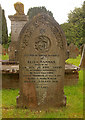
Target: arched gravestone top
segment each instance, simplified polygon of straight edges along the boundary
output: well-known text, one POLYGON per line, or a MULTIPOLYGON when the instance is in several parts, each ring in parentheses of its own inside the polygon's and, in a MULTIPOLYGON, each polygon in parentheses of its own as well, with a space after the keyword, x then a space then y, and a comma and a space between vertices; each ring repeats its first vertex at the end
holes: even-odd
MULTIPOLYGON (((42 26, 42 28, 40 30, 40 34, 44 34, 45 31, 44 26, 45 25, 47 26, 45 27, 50 27, 50 29, 53 33, 53 35, 54 33, 58 43, 56 43, 57 45, 58 46, 63 49, 63 48, 66 49, 66 39, 64 34, 60 26, 54 19, 54 18, 48 15, 43 13, 44 14, 39 14, 30 21, 30 23, 28 20, 27 25, 26 23, 22 30, 19 36, 19 46, 20 44, 20 43, 23 38, 22 37, 23 35, 21 34, 24 34, 24 38, 28 38, 29 37, 31 37, 33 31, 35 31, 35 29, 39 27, 41 24, 42 26), (29 31, 29 36, 27 37, 27 34, 29 31), (32 27, 31 25, 32 23, 32 27)), ((26 41, 27 43, 27 40, 25 39, 24 42, 23 46, 24 48, 25 44, 27 45, 26 41)))
POLYGON ((45 14, 40 14, 33 18, 32 21, 28 22, 24 27, 21 32, 19 38, 19 63, 20 71, 19 69, 20 88, 20 94, 18 98, 17 96, 17 106, 19 107, 36 108, 40 108, 40 109, 44 108, 61 106, 65 104, 65 100, 64 93, 63 88, 64 90, 64 78, 65 62, 66 40, 62 30, 59 25, 54 19, 49 16, 45 14))

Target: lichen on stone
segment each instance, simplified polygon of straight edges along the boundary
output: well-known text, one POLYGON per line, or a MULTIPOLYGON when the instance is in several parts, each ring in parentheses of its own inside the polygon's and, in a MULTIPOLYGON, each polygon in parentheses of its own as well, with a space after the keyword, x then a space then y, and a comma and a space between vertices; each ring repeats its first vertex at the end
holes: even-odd
POLYGON ((16 14, 14 14, 15 16, 20 15, 24 15, 24 5, 20 2, 16 2, 14 5, 15 11, 16 9, 16 14))

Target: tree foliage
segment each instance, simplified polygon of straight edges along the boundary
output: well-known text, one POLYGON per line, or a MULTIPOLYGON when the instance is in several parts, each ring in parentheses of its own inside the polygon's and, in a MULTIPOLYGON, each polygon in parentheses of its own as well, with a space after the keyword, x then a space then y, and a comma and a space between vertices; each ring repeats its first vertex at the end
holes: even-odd
POLYGON ((8 42, 8 33, 6 20, 4 12, 4 10, 2 10, 2 44, 7 44, 8 42))
POLYGON ((52 12, 48 10, 44 7, 32 7, 34 8, 30 8, 27 13, 28 17, 29 15, 29 20, 30 20, 35 16, 40 13, 42 13, 42 12, 47 14, 53 17, 53 16, 52 12))
POLYGON ((9 33, 8 40, 8 47, 11 42, 11 33, 9 33))
POLYGON ((81 8, 76 8, 68 14, 68 22, 63 24, 61 24, 61 26, 63 30, 65 33, 67 39, 67 43, 70 44, 71 42, 75 44, 79 47, 83 44, 85 43, 85 0, 81 8))

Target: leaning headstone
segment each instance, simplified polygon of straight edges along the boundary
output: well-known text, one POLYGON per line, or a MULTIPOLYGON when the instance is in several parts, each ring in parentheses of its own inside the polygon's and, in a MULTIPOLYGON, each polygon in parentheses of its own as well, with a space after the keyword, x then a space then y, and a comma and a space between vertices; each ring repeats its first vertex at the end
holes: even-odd
POLYGON ((80 54, 82 57, 82 53, 84 45, 83 43, 80 47, 80 54))
POLYGON ((83 46, 82 54, 81 58, 80 65, 79 65, 81 69, 85 69, 85 43, 83 46))
POLYGON ((18 54, 17 47, 18 37, 20 33, 21 30, 28 20, 28 18, 24 13, 24 5, 20 2, 18 2, 14 4, 14 7, 16 11, 16 14, 12 15, 9 16, 9 18, 11 21, 11 43, 9 49, 9 60, 12 61, 18 61, 18 59, 17 52, 18 54))
POLYGON ((76 58, 79 54, 79 50, 77 46, 72 43, 66 48, 68 48, 69 56, 69 58, 76 58))
POLYGON ((56 107, 65 105, 64 86, 64 80, 65 62, 66 40, 62 30, 61 29, 58 23, 51 17, 43 13, 43 14, 38 15, 25 25, 20 34, 19 39, 19 68, 20 94, 17 98, 17 107, 36 108, 42 109, 52 107, 56 107))

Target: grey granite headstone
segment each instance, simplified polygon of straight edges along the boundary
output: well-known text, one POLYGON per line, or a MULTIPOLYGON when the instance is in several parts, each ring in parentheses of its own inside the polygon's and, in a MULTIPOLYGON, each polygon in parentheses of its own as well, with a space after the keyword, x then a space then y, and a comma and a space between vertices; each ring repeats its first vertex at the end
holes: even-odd
POLYGON ((20 84, 19 82, 20 88, 20 94, 17 98, 17 107, 35 108, 40 109, 52 107, 56 107, 65 105, 64 86, 64 80, 65 62, 66 40, 62 30, 61 29, 59 25, 54 19, 49 16, 45 14, 42 14, 38 15, 33 19, 25 25, 20 34, 19 39, 19 76, 20 84))

